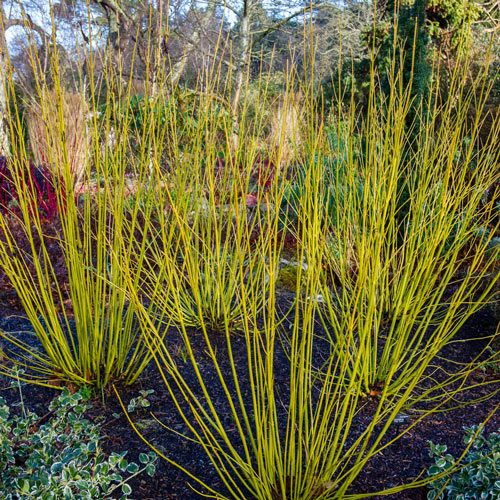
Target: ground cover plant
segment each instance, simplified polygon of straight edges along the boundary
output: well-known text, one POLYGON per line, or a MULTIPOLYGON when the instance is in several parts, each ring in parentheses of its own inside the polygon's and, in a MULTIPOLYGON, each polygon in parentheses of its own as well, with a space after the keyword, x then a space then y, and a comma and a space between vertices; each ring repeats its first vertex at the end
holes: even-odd
POLYGON ((127 482, 133 477, 145 471, 151 476, 154 472, 156 456, 152 453, 141 456, 141 467, 133 462, 128 462, 124 454, 114 454, 106 458, 100 448, 101 435, 99 426, 83 418, 85 412, 90 406, 86 404, 85 390, 72 394, 66 389, 50 405, 48 414, 41 417, 23 408, 21 416, 9 417, 10 409, 0 397, 0 427, 2 434, 2 441, 0 451, 0 484, 3 498, 10 499, 34 498, 45 499, 75 498, 82 499, 128 498, 133 491, 127 482))
MULTIPOLYGON (((499 436, 495 431, 485 438, 482 431, 476 427, 465 428, 464 442, 472 445, 459 469, 449 477, 438 480, 430 484, 429 499, 444 498, 445 491, 448 499, 468 499, 477 498, 492 499, 497 497, 500 493, 500 484, 498 480, 499 436)), ((447 452, 447 446, 430 442, 430 455, 435 458, 435 463, 429 469, 428 474, 432 476, 455 463, 455 459, 447 452)))
MULTIPOLYGON (((464 323, 483 307, 498 300, 500 246, 498 208, 500 118, 494 118, 486 135, 483 128, 483 113, 493 87, 487 60, 473 83, 468 82, 468 56, 464 53, 448 83, 450 98, 443 98, 438 66, 424 98, 415 100, 414 81, 403 73, 417 55, 413 53, 403 62, 396 35, 382 93, 373 65, 363 110, 353 99, 347 104, 341 85, 327 117, 318 92, 314 50, 302 60, 304 73, 291 66, 281 82, 279 126, 269 118, 269 79, 263 78, 234 104, 218 94, 234 90, 232 74, 223 75, 224 61, 215 57, 199 75, 195 90, 183 93, 170 78, 168 64, 155 41, 126 61, 109 52, 95 50, 90 32, 89 48, 77 74, 82 110, 89 110, 76 156, 65 116, 66 90, 61 78, 61 56, 54 33, 48 59, 30 41, 29 51, 44 142, 42 147, 53 209, 49 223, 37 179, 26 170, 31 152, 16 98, 7 107, 8 136, 17 153, 7 155, 4 164, 12 196, 0 211, 0 271, 16 293, 33 334, 2 329, 1 373, 45 387, 62 389, 65 401, 78 403, 78 388, 92 386, 106 402, 143 383, 139 395, 109 422, 126 418, 156 453, 190 477, 193 498, 201 494, 220 499, 305 500, 366 498, 444 482, 462 466, 454 458, 425 475, 381 487, 382 492, 357 492, 356 485, 370 464, 435 414, 497 397, 498 383, 476 372, 496 361, 487 340, 467 361, 444 359, 464 323), (161 434, 183 435, 187 445, 202 451, 216 479, 211 481, 156 442, 161 434), (279 288, 281 266, 289 255, 296 264, 286 301, 279 288), (149 76, 139 94, 134 89, 134 65, 146 63, 149 76), (164 409, 146 420, 153 388, 161 391, 164 409), (409 423, 402 429, 395 422, 407 416, 409 423), (157 387, 145 387, 155 372, 157 387)), ((14 69, 7 59, 2 81, 5 91, 15 95, 14 69)), ((73 495, 90 476, 81 474, 69 487, 73 495)), ((121 467, 122 456, 111 455, 107 465, 121 467)), ((33 424, 28 415, 17 424, 28 431, 33 424)), ((228 51, 221 36, 214 51, 228 51)), ((49 480, 60 470, 54 465, 49 480)))

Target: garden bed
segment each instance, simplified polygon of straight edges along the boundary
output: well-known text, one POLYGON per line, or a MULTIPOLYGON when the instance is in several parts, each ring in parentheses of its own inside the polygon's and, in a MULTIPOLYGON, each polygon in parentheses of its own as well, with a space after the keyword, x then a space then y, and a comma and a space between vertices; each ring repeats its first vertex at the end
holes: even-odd
MULTIPOLYGON (((491 399, 459 408, 429 415, 414 428, 369 462, 352 487, 351 493, 368 493, 403 484, 416 477, 434 461, 429 455, 428 441, 447 445, 450 453, 456 457, 463 451, 463 428, 483 422, 500 400, 500 394, 495 394, 491 399)), ((146 438, 164 454, 210 485, 220 484, 220 480, 202 448, 181 436, 189 436, 189 430, 179 416, 153 361, 134 386, 117 388, 124 405, 144 391, 154 389, 153 393, 145 395, 151 407, 136 409, 129 414, 146 438), (179 434, 165 429, 151 416, 151 411, 159 421, 179 434)), ((140 453, 148 451, 148 447, 134 431, 122 410, 116 395, 110 390, 92 400, 92 408, 87 415, 91 418, 105 417, 101 426, 103 438, 102 445, 107 453, 127 451, 129 459, 136 460, 140 453)), ((192 489, 189 484, 200 489, 183 471, 161 459, 153 479, 143 474, 132 481, 132 498, 145 500, 162 499, 194 500, 203 497, 192 489)), ((436 364, 447 370, 453 370, 452 361, 468 362, 474 359, 486 342, 485 338, 495 332, 496 320, 488 311, 483 310, 473 316, 462 328, 456 338, 457 342, 448 345, 436 364)), ((234 427, 212 364, 205 351, 201 334, 193 330, 189 332, 195 340, 198 351, 194 353, 210 390, 212 398, 219 405, 217 409, 229 433, 234 427)), ((463 403, 500 390, 500 376, 491 370, 477 370, 469 376, 468 384, 489 383, 465 392, 461 396, 463 403)), ((44 416, 47 412, 48 403, 58 394, 59 390, 26 384, 21 390, 25 406, 44 416)), ((195 376, 184 358, 182 340, 175 328, 169 328, 165 340, 179 365, 185 365, 182 369, 183 376, 193 387, 197 387, 195 376)), ((22 331, 22 339, 29 342, 29 322, 18 314, 4 310, 0 314, 0 327, 6 331, 22 331)), ((278 391, 287 391, 288 360, 280 347, 276 353, 276 387, 278 391)), ((236 365, 241 367, 241 387, 245 390, 244 374, 246 363, 246 348, 244 339, 235 336, 232 345, 236 365)), ((12 388, 10 379, 0 378, 1 394, 10 405, 19 401, 19 390, 12 388)), ((427 488, 415 488, 384 498, 407 500, 426 499, 427 488)), ((373 405, 368 402, 357 417, 359 426, 367 425, 373 405)), ((492 417, 486 425, 486 433, 500 429, 500 414, 492 417)), ((406 425, 394 425, 383 439, 392 440, 406 425)), ((216 340, 214 332, 214 342, 222 360, 225 352, 224 337, 216 340)), ((284 295, 280 298, 279 305, 284 311, 291 300, 284 295)), ((415 418, 415 413, 409 412, 410 418, 415 418)))

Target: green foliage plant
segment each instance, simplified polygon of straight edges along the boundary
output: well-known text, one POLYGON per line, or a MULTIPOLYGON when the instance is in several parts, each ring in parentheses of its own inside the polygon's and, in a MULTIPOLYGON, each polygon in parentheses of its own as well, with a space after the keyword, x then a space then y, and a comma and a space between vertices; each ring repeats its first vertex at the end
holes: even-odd
POLYGON ((447 470, 448 474, 430 483, 427 498, 431 500, 447 498, 449 500, 494 500, 500 496, 500 436, 499 432, 494 432, 485 437, 483 431, 483 427, 474 426, 465 428, 464 444, 468 445, 465 455, 457 468, 456 461, 451 454, 447 453, 447 446, 429 442, 430 448, 429 456, 435 457, 435 463, 426 471, 431 478, 447 470))
POLYGON ((128 170, 136 172, 136 164, 140 162, 143 141, 146 134, 152 135, 157 138, 157 143, 162 145, 160 161, 163 168, 167 168, 176 150, 183 151, 188 148, 194 131, 201 126, 207 127, 209 123, 211 129, 223 133, 228 120, 228 115, 223 101, 209 101, 210 110, 206 110, 207 100, 203 105, 203 96, 200 91, 175 88, 168 92, 160 88, 155 91, 157 95, 156 99, 151 99, 151 88, 146 87, 142 94, 133 94, 125 92, 121 99, 106 102, 97 109, 102 133, 101 140, 105 139, 106 121, 110 116, 113 122, 127 122, 127 136, 121 138, 127 140, 127 149, 130 154, 131 159, 128 163, 128 170))
POLYGON ((148 399, 149 395, 155 392, 154 390, 150 389, 148 390, 141 390, 139 396, 135 398, 131 399, 127 407, 127 411, 130 413, 134 411, 139 408, 145 409, 151 405, 148 399))
POLYGON ((125 459, 126 452, 119 454, 113 453, 107 458, 99 445, 101 437, 100 426, 84 418, 85 411, 89 408, 80 392, 72 394, 66 389, 50 404, 48 417, 39 418, 34 412, 25 411, 19 416, 10 417, 10 411, 3 398, 0 398, 0 488, 4 500, 22 500, 32 498, 43 500, 70 499, 87 500, 101 500, 113 498, 128 499, 133 490, 128 483, 132 478, 144 472, 152 476, 155 471, 156 458, 155 453, 141 454, 141 466, 125 459))

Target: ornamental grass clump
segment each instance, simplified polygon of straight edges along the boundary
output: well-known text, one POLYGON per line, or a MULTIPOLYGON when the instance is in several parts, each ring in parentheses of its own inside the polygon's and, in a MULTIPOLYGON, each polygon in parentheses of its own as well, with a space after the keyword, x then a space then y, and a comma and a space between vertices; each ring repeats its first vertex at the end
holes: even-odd
MULTIPOLYGON (((63 96, 58 97, 56 92, 45 89, 42 98, 43 105, 36 100, 30 104, 26 119, 27 123, 29 142, 28 146, 38 164, 45 164, 48 160, 48 150, 52 151, 52 156, 56 155, 56 161, 52 163, 57 166, 64 164, 63 153, 60 142, 56 138, 46 134, 46 128, 61 128, 57 120, 64 119, 64 128, 66 135, 66 141, 65 145, 71 174, 75 185, 79 186, 85 174, 86 157, 90 148, 89 140, 93 137, 85 129, 87 124, 88 104, 81 94, 72 94, 66 91, 63 96), (54 141, 49 145, 48 140, 54 141)), ((55 174, 59 173, 56 169, 55 174)))
MULTIPOLYGON (((105 387, 111 382, 133 383, 144 369, 152 355, 142 342, 133 307, 129 303, 122 271, 126 261, 138 271, 138 280, 144 260, 147 235, 137 230, 139 218, 139 202, 129 203, 125 211, 128 120, 112 120, 110 113, 98 120, 96 88, 92 71, 89 76, 90 102, 93 112, 82 132, 88 135, 83 142, 93 147, 84 149, 84 156, 79 156, 78 173, 76 177, 64 116, 65 91, 60 84, 57 49, 51 52, 50 71, 54 101, 45 102, 47 75, 43 75, 35 45, 30 44, 31 62, 36 78, 41 119, 45 126, 45 162, 51 171, 60 173, 53 183, 58 213, 58 223, 49 231, 43 221, 43 205, 33 203, 37 186, 23 175, 28 149, 23 141, 21 121, 15 101, 9 109, 9 134, 17 149, 16 154, 10 161, 16 200, 15 227, 12 222, 13 214, 0 213, 0 268, 16 292, 29 319, 38 342, 25 342, 15 333, 0 332, 0 336, 7 341, 3 358, 26 367, 25 379, 39 384, 105 387), (123 139, 112 146, 108 140, 103 145, 97 140, 103 132, 107 138, 112 130, 123 139), (59 119, 48 119, 55 109, 59 119)), ((139 195, 146 187, 145 177, 150 163, 151 136, 145 126, 137 178, 139 195)), ((121 74, 105 72, 109 87, 114 87, 121 96, 130 96, 130 84, 125 84, 121 74)), ((14 86, 11 70, 2 81, 7 91, 14 86)), ((10 373, 11 366, 4 365, 1 372, 10 373)), ((92 54, 89 65, 93 68, 92 54)))

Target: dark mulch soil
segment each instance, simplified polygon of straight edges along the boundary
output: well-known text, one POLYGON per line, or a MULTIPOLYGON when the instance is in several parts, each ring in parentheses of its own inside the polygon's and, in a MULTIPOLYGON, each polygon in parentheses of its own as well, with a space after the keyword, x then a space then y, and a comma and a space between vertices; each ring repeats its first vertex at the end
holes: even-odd
MULTIPOLYGON (((463 450, 463 427, 483 422, 500 402, 500 394, 495 394, 490 399, 460 408, 432 414, 368 463, 352 488, 352 493, 369 493, 402 484, 418 476, 432 461, 428 454, 428 440, 448 446, 450 452, 456 456, 463 450)), ((210 485, 219 485, 220 480, 200 447, 165 429, 151 417, 149 411, 139 410, 130 416, 148 439, 167 456, 210 485)), ((102 445, 107 452, 128 450, 129 458, 137 460, 139 453, 148 450, 147 446, 130 426, 115 395, 110 393, 94 400, 90 418, 104 415, 106 420, 102 427, 104 438, 102 445), (118 412, 122 415, 117 418, 112 415, 118 412)), ((132 483, 135 499, 192 500, 203 498, 190 487, 189 483, 199 489, 185 473, 162 459, 154 477, 138 477, 132 483)), ((468 321, 455 338, 460 341, 448 346, 442 356, 448 360, 439 359, 435 362, 447 370, 454 368, 449 359, 464 362, 471 361, 486 344, 485 337, 494 334, 498 321, 486 311, 482 311, 468 321)), ((159 420, 180 434, 189 435, 188 429, 175 410, 157 369, 153 362, 134 387, 119 388, 120 395, 125 404, 138 395, 140 389, 155 389, 154 394, 150 395, 151 409, 159 420)), ((220 409, 220 415, 229 430, 234 427, 224 396, 200 334, 193 331, 197 359, 211 393, 220 409)), ((478 370, 469 378, 469 384, 491 382, 462 393, 461 400, 468 401, 500 390, 500 377, 492 373, 484 373, 478 370)), ((22 388, 25 404, 42 416, 46 412, 49 401, 57 394, 57 390, 38 386, 26 386, 22 388)), ((176 359, 195 391, 199 393, 192 369, 182 359, 182 341, 176 329, 170 329, 165 337, 172 352, 177 352, 176 359)), ((0 328, 9 332, 22 331, 19 335, 26 341, 33 341, 27 319, 2 311, 0 315, 0 328)), ((281 349, 276 354, 276 386, 280 390, 287 391, 287 358, 281 349)), ((241 379, 245 381, 246 351, 244 340, 235 336, 232 346, 241 379)), ((393 500, 420 500, 426 498, 426 488, 419 488, 384 497, 393 500)), ((10 381, 0 376, 0 394, 10 403, 20 400, 18 391, 10 388, 10 381)), ((493 416, 486 426, 486 433, 500 428, 500 414, 493 416)), ((224 359, 225 345, 222 337, 217 343, 217 358, 224 359)), ((361 426, 370 420, 370 411, 364 411, 358 418, 361 426)), ((402 429, 395 428, 387 436, 390 440, 402 429)), ((286 307, 285 299, 281 306, 286 307)))

